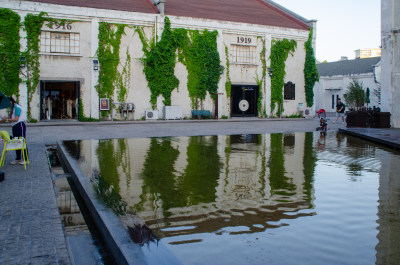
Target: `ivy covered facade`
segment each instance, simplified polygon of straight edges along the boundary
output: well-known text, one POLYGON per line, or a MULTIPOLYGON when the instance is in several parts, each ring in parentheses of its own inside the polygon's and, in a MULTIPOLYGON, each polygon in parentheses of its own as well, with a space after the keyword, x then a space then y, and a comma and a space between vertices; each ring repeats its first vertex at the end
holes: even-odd
POLYGON ((223 21, 214 19, 179 16, 173 13, 159 14, 156 6, 152 7, 155 11, 134 12, 87 7, 64 6, 67 12, 59 13, 60 5, 28 1, 5 1, 5 10, 10 10, 20 17, 22 27, 20 39, 20 57, 27 59, 27 67, 19 69, 20 82, 19 89, 12 93, 28 111, 31 118, 36 120, 63 119, 95 120, 100 119, 143 119, 149 111, 163 119, 167 106, 179 107, 179 118, 192 118, 192 110, 209 110, 211 115, 219 118, 234 117, 268 117, 301 115, 302 106, 312 107, 306 99, 305 63, 310 54, 304 47, 306 42, 315 44, 315 34, 309 39, 312 24, 288 14, 282 17, 293 24, 287 25, 282 21, 282 26, 248 23, 236 21, 223 21), (280 57, 280 51, 274 55, 273 51, 291 42, 286 58, 280 57), (102 107, 113 107, 113 112, 100 110, 102 99, 109 99, 109 104, 102 107), (41 30, 33 32, 36 36, 27 38, 35 26, 41 30), (30 24, 24 24, 29 18, 30 24))

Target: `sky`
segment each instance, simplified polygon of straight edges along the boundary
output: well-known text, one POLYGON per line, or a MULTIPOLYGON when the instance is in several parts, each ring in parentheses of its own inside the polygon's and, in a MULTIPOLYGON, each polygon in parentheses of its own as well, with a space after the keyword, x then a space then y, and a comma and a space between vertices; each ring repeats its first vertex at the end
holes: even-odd
POLYGON ((358 49, 367 48, 379 48, 381 45, 381 27, 380 0, 272 0, 275 2, 309 20, 313 19, 317 20, 317 32, 316 55, 317 60, 321 62, 325 61, 331 62, 340 60, 342 56, 347 56, 350 60, 355 58, 354 51, 358 49))

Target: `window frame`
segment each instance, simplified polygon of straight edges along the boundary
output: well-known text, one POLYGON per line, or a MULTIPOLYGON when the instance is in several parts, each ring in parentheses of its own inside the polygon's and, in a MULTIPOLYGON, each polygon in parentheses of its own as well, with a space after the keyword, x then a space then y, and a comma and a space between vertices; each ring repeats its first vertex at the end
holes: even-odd
POLYGON ((257 54, 257 46, 255 45, 232 44, 231 44, 230 47, 230 62, 231 64, 244 65, 258 65, 257 54), (247 47, 248 51, 244 51, 247 47))
POLYGON ((80 55, 80 33, 74 32, 46 31, 42 31, 40 35, 40 43, 39 41, 40 49, 40 54, 62 55, 66 55, 75 56, 80 55))

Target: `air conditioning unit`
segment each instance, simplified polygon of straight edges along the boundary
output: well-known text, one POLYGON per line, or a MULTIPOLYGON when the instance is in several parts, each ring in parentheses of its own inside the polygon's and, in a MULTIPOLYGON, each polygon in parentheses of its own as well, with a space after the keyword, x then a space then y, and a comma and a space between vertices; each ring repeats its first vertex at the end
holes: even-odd
POLYGON ((183 119, 182 108, 182 106, 164 106, 164 119, 168 120, 173 119, 171 120, 179 119, 183 119))
POLYGON ((304 111, 304 117, 308 118, 312 118, 316 115, 315 114, 312 108, 305 108, 304 111))
POLYGON ((158 110, 146 110, 145 113, 145 119, 148 120, 157 120, 159 115, 158 114, 158 110))

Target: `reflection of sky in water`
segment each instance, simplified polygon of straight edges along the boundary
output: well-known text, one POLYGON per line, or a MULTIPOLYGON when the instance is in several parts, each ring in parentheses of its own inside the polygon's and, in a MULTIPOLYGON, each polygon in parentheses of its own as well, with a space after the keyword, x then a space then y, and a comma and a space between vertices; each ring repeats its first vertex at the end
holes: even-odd
MULTIPOLYGON (((375 264, 376 245, 386 237, 377 228, 379 176, 383 165, 382 157, 398 157, 358 139, 346 137, 338 134, 297 133, 286 134, 231 136, 212 136, 84 141, 79 142, 78 155, 82 170, 92 177, 97 196, 118 215, 127 229, 145 224, 152 230, 141 232, 142 240, 153 240, 143 246, 152 257, 153 263, 158 263, 157 252, 163 251, 165 245, 183 264, 375 264), (160 241, 154 240, 155 235, 160 241)), ((390 172, 380 178, 391 178, 390 172)))

